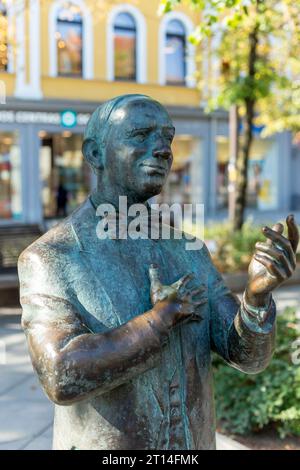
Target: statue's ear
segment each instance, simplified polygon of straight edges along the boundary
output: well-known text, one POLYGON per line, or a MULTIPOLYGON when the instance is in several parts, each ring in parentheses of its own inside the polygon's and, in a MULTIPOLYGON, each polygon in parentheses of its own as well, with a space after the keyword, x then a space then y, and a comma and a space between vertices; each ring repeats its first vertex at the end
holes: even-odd
POLYGON ((99 151, 99 147, 97 143, 94 139, 90 138, 86 139, 85 139, 83 143, 82 150, 84 156, 89 163, 96 172, 103 169, 103 165, 102 156, 99 151))

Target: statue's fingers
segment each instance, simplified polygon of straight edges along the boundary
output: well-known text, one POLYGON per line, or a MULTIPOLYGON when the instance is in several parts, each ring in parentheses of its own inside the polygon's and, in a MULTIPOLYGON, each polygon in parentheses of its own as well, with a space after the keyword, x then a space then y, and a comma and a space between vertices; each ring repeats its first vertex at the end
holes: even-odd
POLYGON ((279 223, 277 223, 272 227, 272 231, 273 230, 279 233, 280 234, 282 234, 284 230, 284 228, 283 224, 282 224, 278 222, 279 223))
POLYGON ((192 314, 194 313, 194 309, 195 307, 191 303, 187 301, 183 301, 181 304, 181 309, 180 309, 183 314, 192 314))
MULTIPOLYGON (((271 230, 278 233, 278 234, 282 235, 284 228, 283 224, 279 223, 276 223, 272 228, 271 230)), ((272 245, 272 240, 268 239, 267 242, 268 245, 272 245)), ((264 234, 266 235, 265 233, 265 229, 269 229, 269 227, 264 227, 263 230, 264 234)))
POLYGON ((299 241, 299 231, 293 215, 291 213, 286 219, 287 226, 288 230, 288 239, 289 239, 293 249, 294 253, 296 253, 299 241))
POLYGON ((272 229, 268 227, 263 227, 263 232, 267 239, 268 239, 267 243, 268 245, 275 244, 280 249, 284 250, 288 253, 290 257, 294 257, 294 253, 289 239, 283 236, 279 231, 275 230, 272 229))
POLYGON ((200 286, 200 287, 195 288, 190 291, 190 296, 193 297, 198 296, 204 293, 205 292, 205 288, 204 286, 200 286))
POLYGON ((201 298, 203 299, 195 300, 192 301, 193 305, 197 306, 198 308, 201 305, 205 304, 206 302, 207 304, 207 299, 205 298, 201 298))
POLYGON ((255 244, 256 249, 256 253, 261 254, 265 254, 276 261, 280 264, 285 268, 287 272, 289 271, 292 273, 296 266, 296 261, 293 259, 291 260, 286 252, 280 249, 274 244, 271 245, 271 246, 266 243, 261 243, 259 242, 255 244))
POLYGON ((176 282, 172 284, 172 287, 176 289, 177 291, 180 289, 185 288, 188 283, 195 277, 194 274, 190 273, 190 274, 185 275, 177 281, 176 282))
POLYGON ((155 292, 157 292, 162 286, 159 276, 159 269, 157 265, 152 263, 149 269, 149 275, 151 286, 151 290, 155 292))
POLYGON ((269 274, 270 275, 274 278, 278 280, 279 282, 283 282, 286 278, 286 274, 282 268, 275 262, 271 260, 266 256, 264 256, 260 254, 254 254, 254 256, 255 260, 262 264, 267 270, 269 274))
POLYGON ((182 287, 177 290, 177 293, 181 299, 185 299, 190 302, 199 301, 197 300, 202 300, 203 296, 205 293, 205 288, 201 287, 194 288, 182 287))

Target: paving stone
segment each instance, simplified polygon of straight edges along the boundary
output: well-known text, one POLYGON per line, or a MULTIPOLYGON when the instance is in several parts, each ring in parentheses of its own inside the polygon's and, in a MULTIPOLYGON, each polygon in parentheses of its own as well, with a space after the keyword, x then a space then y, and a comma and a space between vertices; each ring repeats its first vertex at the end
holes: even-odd
POLYGON ((250 449, 234 440, 228 437, 218 433, 216 435, 217 450, 250 450, 250 449))

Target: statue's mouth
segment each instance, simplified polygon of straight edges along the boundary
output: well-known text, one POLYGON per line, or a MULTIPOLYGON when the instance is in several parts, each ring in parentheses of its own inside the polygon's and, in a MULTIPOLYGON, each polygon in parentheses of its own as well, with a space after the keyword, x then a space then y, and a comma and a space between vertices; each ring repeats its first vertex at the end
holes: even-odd
POLYGON ((165 167, 158 165, 157 165, 150 163, 146 163, 146 162, 141 165, 141 166, 147 169, 149 173, 155 174, 154 173, 160 174, 164 176, 166 174, 167 170, 165 167))

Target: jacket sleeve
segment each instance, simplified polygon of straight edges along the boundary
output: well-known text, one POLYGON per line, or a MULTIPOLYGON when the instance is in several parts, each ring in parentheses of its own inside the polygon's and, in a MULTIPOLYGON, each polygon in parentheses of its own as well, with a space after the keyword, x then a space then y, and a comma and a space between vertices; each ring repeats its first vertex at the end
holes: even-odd
POLYGON ((237 296, 232 293, 225 284, 221 275, 214 266, 207 248, 204 246, 206 257, 208 273, 208 285, 210 304, 210 332, 211 348, 216 352, 228 363, 232 366, 246 373, 256 373, 265 369, 269 363, 274 350, 275 336, 275 329, 276 307, 272 298, 267 315, 264 321, 259 324, 259 321, 249 316, 242 306, 237 296))
POLYGON ((82 309, 72 289, 72 276, 68 267, 69 261, 63 252, 59 252, 54 248, 40 246, 28 249, 20 257, 18 267, 20 282, 20 299, 23 310, 22 325, 25 331, 32 362, 42 385, 49 398, 56 403, 66 405, 104 393, 128 381, 137 375, 155 366, 160 357, 160 351, 168 339, 168 332, 165 326, 158 323, 151 311, 143 313, 117 328, 108 330, 104 328, 102 333, 93 333, 85 324, 81 315, 82 309))

